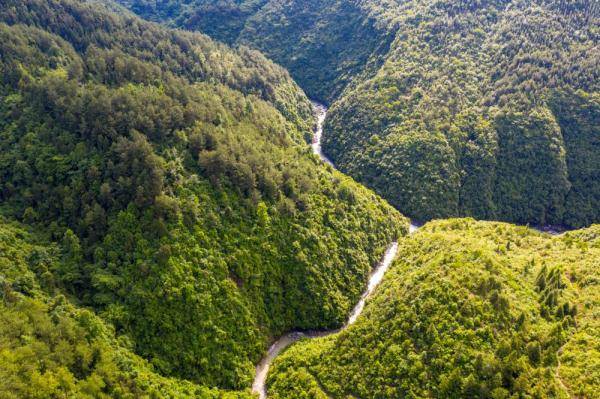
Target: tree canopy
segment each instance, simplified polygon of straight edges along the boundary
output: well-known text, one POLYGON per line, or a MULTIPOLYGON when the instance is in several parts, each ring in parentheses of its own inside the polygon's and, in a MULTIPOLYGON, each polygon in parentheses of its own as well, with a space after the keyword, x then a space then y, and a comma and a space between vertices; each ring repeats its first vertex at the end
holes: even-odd
POLYGON ((594 307, 599 298, 597 274, 600 256, 600 225, 556 236, 501 223, 476 222, 471 219, 450 219, 428 223, 411 237, 401 240, 397 257, 357 322, 342 332, 328 337, 301 341, 276 359, 268 379, 269 398, 401 398, 513 398, 526 397, 549 398, 598 398, 600 379, 599 326, 594 307))
MULTIPOLYGON (((325 125, 323 149, 338 167, 377 192, 404 213, 422 221, 440 217, 469 216, 528 224, 551 224, 577 228, 599 221, 599 96, 598 77, 600 11, 594 1, 535 0, 427 1, 372 0, 324 1, 291 0, 216 2, 211 0, 167 1, 173 24, 203 31, 220 40, 255 47, 285 67, 310 96, 332 105, 325 125), (188 23, 195 12, 203 16, 194 23, 188 23)), ((146 17, 163 20, 162 7, 145 0, 125 0, 121 1, 146 17)))
MULTIPOLYGON (((362 291, 370 270, 392 240, 406 232, 407 220, 370 191, 321 163, 306 143, 314 125, 310 103, 284 70, 249 49, 232 50, 202 35, 171 30, 144 21, 121 10, 117 13, 100 4, 68 0, 54 1, 5 1, 0 16, 0 212, 9 222, 16 221, 36 230, 36 239, 62 246, 51 266, 41 259, 40 284, 49 284, 38 299, 5 274, 14 266, 9 257, 0 272, 5 289, 23 298, 23 310, 6 310, 12 319, 1 333, 19 337, 17 320, 40 317, 42 326, 28 321, 31 334, 59 334, 43 320, 52 317, 52 298, 62 294, 70 305, 64 321, 70 326, 83 310, 113 333, 111 350, 126 352, 148 377, 148 386, 174 384, 187 392, 211 392, 212 387, 247 394, 258 361, 273 338, 292 328, 315 329, 339 327, 362 291)), ((48 364, 48 385, 67 395, 79 394, 99 348, 88 339, 84 365, 72 366, 68 360, 48 364), (63 375, 73 384, 51 382, 63 375)), ((118 396, 111 382, 90 388, 90 396, 118 396)), ((136 370, 114 369, 114 378, 129 384, 136 370)), ((72 345, 77 345, 86 331, 73 327, 72 345)), ((59 342, 50 336, 44 343, 52 354, 59 342)), ((30 374, 19 374, 15 383, 24 384, 30 374)), ((17 397, 35 397, 32 389, 17 397)))

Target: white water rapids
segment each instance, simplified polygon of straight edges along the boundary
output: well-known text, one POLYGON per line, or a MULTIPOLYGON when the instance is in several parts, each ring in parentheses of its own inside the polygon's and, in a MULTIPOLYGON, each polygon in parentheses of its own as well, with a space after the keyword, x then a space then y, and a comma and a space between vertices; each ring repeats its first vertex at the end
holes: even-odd
MULTIPOLYGON (((361 313, 365 305, 366 300, 372 293, 382 280, 385 273, 391 264, 396 254, 398 247, 398 242, 393 242, 387 249, 383 258, 373 271, 370 276, 367 287, 360 299, 352 311, 345 325, 340 329, 325 331, 293 331, 281 337, 271 345, 266 355, 256 367, 256 373, 252 388, 252 392, 259 394, 260 399, 267 399, 266 386, 266 380, 271 363, 278 355, 283 350, 300 339, 305 338, 314 338, 327 336, 339 332, 355 322, 361 313)), ((313 138, 312 146, 313 152, 319 156, 322 161, 334 167, 334 164, 323 154, 321 146, 321 138, 323 130, 323 123, 326 117, 327 109, 323 104, 313 103, 313 107, 317 118, 317 126, 313 138)), ((411 223, 409 230, 411 234, 417 230, 419 226, 415 224, 411 223)))

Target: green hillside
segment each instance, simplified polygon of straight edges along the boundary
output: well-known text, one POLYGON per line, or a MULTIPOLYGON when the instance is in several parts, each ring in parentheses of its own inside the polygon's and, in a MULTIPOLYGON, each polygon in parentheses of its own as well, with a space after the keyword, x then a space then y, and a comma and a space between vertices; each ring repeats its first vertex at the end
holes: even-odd
POLYGON ((275 361, 268 380, 270 398, 598 398, 600 382, 600 326, 596 309, 600 300, 597 277, 600 257, 600 227, 596 226, 554 237, 525 228, 498 223, 475 222, 469 219, 452 219, 428 224, 413 236, 402 240, 396 259, 358 321, 343 332, 326 338, 302 341, 289 349, 275 361))
POLYGON ((523 224, 551 224, 578 227, 599 221, 598 168, 598 158, 600 107, 598 80, 598 23, 600 15, 590 2, 480 2, 471 7, 464 3, 432 1, 415 3, 408 11, 403 9, 395 42, 383 65, 373 76, 350 87, 333 105, 324 137, 324 150, 342 170, 375 189, 399 209, 414 218, 425 219, 467 215, 482 219, 496 219, 523 224))
POLYGON ((599 168, 600 106, 598 80, 600 8, 593 0, 487 0, 481 1, 415 0, 321 1, 294 0, 259 2, 250 1, 228 2, 171 0, 160 5, 148 0, 123 0, 131 9, 161 21, 163 8, 202 14, 203 23, 190 24, 172 16, 169 21, 180 26, 197 29, 226 41, 255 47, 285 67, 310 96, 332 105, 325 128, 323 147, 336 166, 379 193, 403 213, 420 220, 464 215, 527 224, 548 224, 582 227, 600 220, 599 168), (226 33, 213 31, 233 25, 226 33), (245 9, 243 13, 228 10, 245 9))
POLYGON ((297 341, 274 359, 267 377, 268 399, 319 398, 385 398, 600 399, 600 224, 600 175, 599 6, 592 0, 217 0, 76 0, 0 0, 0 399, 35 398, 256 398, 251 391, 257 365, 280 335, 291 342, 303 331, 331 331, 331 335, 297 341), (354 324, 344 324, 364 291, 369 275, 391 242, 399 241, 398 255, 354 324), (321 161, 308 144, 316 124, 313 107, 306 94, 329 105, 322 146, 341 172, 321 161), (476 219, 579 228, 554 236, 527 227, 476 219), (408 220, 399 212, 429 223, 408 237, 408 220))
POLYGON ((220 41, 233 45, 238 36, 244 28, 246 21, 256 13, 269 0, 188 0, 184 1, 163 0, 159 2, 147 0, 121 0, 120 3, 146 19, 184 28, 188 30, 196 30, 201 31, 220 41))
MULTIPOLYGON (((293 328, 316 329, 339 327, 360 295, 370 269, 391 241, 406 231, 407 222, 397 211, 350 179, 322 165, 305 143, 314 125, 309 101, 287 73, 253 50, 232 50, 201 35, 166 29, 123 12, 115 13, 98 3, 69 0, 3 1, 0 22, 0 209, 7 222, 18 221, 34 229, 47 255, 31 255, 11 238, 2 252, 3 310, 12 321, 2 328, 0 341, 10 343, 6 373, 14 377, 13 397, 39 397, 27 382, 33 376, 56 391, 53 397, 76 396, 89 389, 90 397, 161 397, 169 395, 149 392, 159 387, 176 392, 208 392, 203 386, 249 391, 255 365, 273 338, 293 328), (59 359, 41 363, 13 357, 18 347, 28 352, 29 336, 44 356, 59 359), (105 348, 110 375, 92 370, 98 348, 105 348), (97 340, 90 336, 80 317, 88 318, 108 332, 97 340), (23 268, 36 292, 22 285, 11 269, 23 268), (86 362, 60 358, 79 344, 86 362), (53 303, 64 295, 65 308, 52 326, 53 303), (59 338, 62 318, 71 338, 63 348, 59 338), (10 372, 20 363, 28 370, 10 372), (61 242, 58 250, 45 242, 61 242), (17 302, 6 302, 13 293, 17 302), (184 383, 166 377, 189 380, 184 383)), ((8 236, 20 236, 9 228, 8 236)))
POLYGON ((251 398, 249 393, 219 391, 198 386, 186 381, 163 377, 154 370, 152 365, 133 353, 131 341, 125 336, 116 337, 114 328, 89 310, 77 306, 63 295, 59 286, 61 269, 68 268, 73 256, 67 235, 62 245, 45 242, 22 225, 2 219, 0 225, 0 339, 2 343, 0 350, 0 398, 55 398, 62 397, 97 398, 251 398))

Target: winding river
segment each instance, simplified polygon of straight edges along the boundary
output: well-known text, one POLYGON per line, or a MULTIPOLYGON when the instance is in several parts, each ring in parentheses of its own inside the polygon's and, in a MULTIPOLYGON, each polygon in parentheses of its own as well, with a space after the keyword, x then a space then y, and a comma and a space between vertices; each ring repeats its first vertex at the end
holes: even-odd
MULTIPOLYGON (((314 338, 327 336, 339 332, 355 322, 361 313, 365 305, 366 300, 380 283, 385 273, 391 264, 396 254, 398 247, 398 242, 393 242, 387 249, 383 258, 371 273, 366 289, 352 311, 347 321, 341 329, 322 331, 293 331, 281 337, 271 345, 266 355, 256 367, 256 373, 252 388, 252 392, 259 394, 260 399, 267 399, 266 386, 266 381, 270 365, 280 352, 295 342, 303 338, 314 338)), ((321 138, 323 130, 323 123, 327 113, 327 109, 324 105, 313 102, 313 106, 317 119, 317 126, 313 138, 312 146, 313 152, 319 156, 322 161, 334 167, 334 164, 323 154, 321 146, 321 138)), ((411 234, 418 229, 418 225, 411 223, 409 230, 411 234)))

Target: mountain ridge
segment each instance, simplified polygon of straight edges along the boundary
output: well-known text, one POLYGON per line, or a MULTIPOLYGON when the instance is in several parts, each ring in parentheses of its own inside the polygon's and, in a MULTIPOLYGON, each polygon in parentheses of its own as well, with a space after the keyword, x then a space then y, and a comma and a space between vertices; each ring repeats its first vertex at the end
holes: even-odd
MULTIPOLYGON (((227 36, 226 41, 256 48, 287 68, 309 95, 332 105, 325 127, 323 149, 341 170, 379 193, 404 213, 418 220, 459 216, 541 225, 562 225, 575 229, 598 221, 599 200, 596 150, 584 156, 579 151, 584 146, 597 150, 599 34, 597 30, 600 10, 594 1, 491 1, 472 2, 426 1, 287 1, 266 2, 252 15, 245 18, 236 40, 227 36), (518 156, 532 153, 530 165, 519 165, 518 156), (585 116, 576 113, 573 103, 589 111, 585 116), (591 164, 583 165, 582 159, 592 156, 591 164), (577 120, 576 126, 564 122, 577 120)), ((188 10, 204 10, 205 18, 214 22, 236 20, 236 14, 220 14, 211 20, 211 10, 220 8, 214 1, 205 0, 189 3, 188 10)), ((142 15, 152 15, 145 0, 130 1, 142 15)), ((203 24, 180 25, 202 31, 203 24)), ((179 0, 168 1, 171 5, 181 4, 179 0)), ((241 8, 248 2, 234 2, 241 8)))
POLYGON ((255 385, 271 398, 427 397, 438 398, 597 398, 600 384, 600 330, 597 320, 600 235, 597 223, 600 180, 597 5, 587 0, 489 0, 471 1, 425 0, 309 1, 287 0, 122 0, 123 4, 155 22, 145 21, 110 0, 0 0, 0 343, 0 398, 252 398, 255 385), (481 219, 502 219, 525 225, 557 223, 566 228, 590 226, 552 236, 523 226, 450 217, 465 214, 481 219), (280 348, 294 331, 321 331, 264 360, 271 342, 280 348), (370 276, 392 241, 400 251, 388 270, 391 251, 373 281, 370 276), (295 78, 312 97, 331 104, 330 113, 312 105, 295 78), (204 34, 175 30, 207 27, 206 32, 236 47, 220 43, 204 34), (416 228, 398 209, 427 223, 409 237, 416 228), (319 138, 324 119, 323 150, 319 138))
MULTIPOLYGON (((233 50, 202 35, 170 30, 95 3, 67 0, 4 1, 0 18, 0 71, 0 153, 0 212, 9 222, 17 221, 35 230, 40 239, 60 244, 58 259, 46 262, 48 286, 41 298, 44 303, 62 294, 77 308, 87 308, 113 330, 121 345, 112 346, 110 353, 127 349, 144 372, 150 372, 148 387, 173 382, 173 396, 182 391, 248 396, 254 368, 271 339, 293 328, 316 329, 341 325, 389 241, 407 231, 408 221, 373 193, 339 173, 325 167, 311 153, 305 138, 312 136, 313 118, 311 104, 287 73, 256 52, 247 49, 233 50), (62 262, 63 251, 74 259, 62 262)), ((118 396, 112 377, 95 374, 99 385, 85 389, 87 376, 68 361, 52 364, 52 372, 44 374, 43 365, 27 363, 28 372, 11 374, 17 396, 28 397, 34 388, 22 383, 36 374, 58 393, 118 396), (63 386, 52 382, 61 371, 72 383, 63 386)), ((11 276, 5 287, 19 293, 17 306, 31 300, 11 276)), ((121 368, 113 378, 132 381, 121 368)), ((137 390, 125 388, 125 396, 135 397, 137 390)), ((19 324, 9 323, 7 334, 19 324)))

